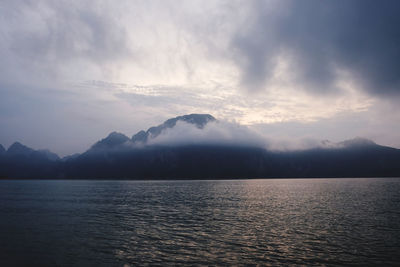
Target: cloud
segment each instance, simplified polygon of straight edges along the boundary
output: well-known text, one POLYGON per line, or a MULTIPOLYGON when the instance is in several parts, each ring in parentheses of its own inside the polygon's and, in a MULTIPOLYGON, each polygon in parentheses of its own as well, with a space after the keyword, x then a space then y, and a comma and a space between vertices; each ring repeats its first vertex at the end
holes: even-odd
POLYGON ((85 75, 100 75, 111 79, 113 70, 110 65, 128 58, 134 58, 133 51, 129 46, 125 27, 118 22, 118 9, 112 8, 108 2, 99 2, 94 5, 90 2, 82 1, 3 1, 0 6, 1 21, 0 52, 3 62, 0 66, 0 82, 7 83, 13 83, 18 82, 27 85, 54 85, 66 80, 72 80, 85 75))
POLYGON ((113 1, 98 1, 95 6, 89 1, 3 1, 0 7, 0 41, 0 54, 3 62, 0 66, 0 81, 35 83, 99 79, 104 80, 126 80, 130 83, 147 85, 151 84, 174 85, 209 85, 213 80, 230 86, 252 90, 272 89, 286 84, 315 94, 336 93, 341 90, 340 81, 345 73, 357 86, 372 94, 383 96, 398 94, 400 89, 399 58, 400 31, 398 26, 400 19, 396 12, 400 6, 399 1, 391 0, 380 3, 371 0, 337 1, 295 1, 291 0, 251 1, 220 1, 212 2, 188 1, 122 1, 117 4, 113 1))
MULTIPOLYGON (((84 150, 111 131, 133 133, 178 115, 194 113, 209 113, 220 119, 233 120, 246 125, 271 123, 275 125, 298 124, 313 124, 337 133, 336 137, 355 132, 360 136, 375 137, 389 144, 398 144, 399 136, 389 128, 397 129, 400 119, 392 114, 399 114, 398 98, 400 74, 398 2, 390 0, 378 3, 370 1, 313 1, 272 0, 258 1, 225 0, 215 1, 109 1, 56 1, 6 0, 0 2, 0 118, 0 143, 8 145, 17 140, 33 147, 49 148, 62 155, 84 150), (342 123, 344 116, 356 117, 362 113, 362 123, 342 123), (385 129, 386 133, 380 132, 368 125, 377 125, 376 129, 385 129), (390 102, 391 110, 383 109, 388 104, 382 100, 390 102), (339 123, 336 129, 328 124, 339 123), (359 130, 349 130, 353 126, 359 130)), ((302 128, 293 127, 289 129, 295 136, 302 128)), ((316 127, 311 127, 316 132, 325 134, 316 127)))
POLYGON ((231 145, 265 147, 265 141, 262 136, 244 126, 235 123, 231 123, 222 121, 208 122, 205 127, 200 129, 193 124, 186 123, 179 120, 173 128, 168 128, 159 135, 147 142, 148 145, 185 145, 190 144, 231 145))
POLYGON ((386 99, 381 99, 372 105, 370 109, 355 113, 343 112, 337 114, 329 118, 313 121, 292 121, 254 124, 250 126, 251 129, 263 133, 269 140, 305 140, 309 139, 314 140, 329 140, 332 142, 339 142, 356 137, 363 137, 372 140, 378 144, 393 147, 400 148, 400 140, 399 138, 400 124, 394 122, 400 121, 400 114, 398 111, 398 105, 393 101, 386 99))
POLYGON ((161 134, 148 140, 146 145, 165 145, 170 146, 193 145, 226 145, 252 147, 257 147, 266 149, 272 151, 290 151, 317 148, 335 148, 339 146, 332 142, 319 140, 315 138, 303 137, 300 138, 270 137, 253 129, 233 122, 221 121, 208 122, 204 128, 199 128, 192 124, 181 121, 178 121, 174 127, 165 129, 161 134))
POLYGON ((400 18, 397 13, 400 7, 400 3, 396 0, 379 2, 371 0, 337 1, 296 1, 289 0, 273 2, 265 1, 251 1, 253 9, 249 15, 255 17, 238 32, 232 40, 232 48, 236 50, 235 61, 241 71, 241 78, 243 86, 253 90, 260 90, 267 87, 274 79, 282 61, 289 65, 285 78, 299 88, 304 88, 312 93, 330 93, 341 89, 336 84, 339 72, 344 70, 351 74, 352 80, 357 80, 361 88, 372 94, 383 96, 390 96, 400 94, 400 28, 395 26, 400 24, 400 18))

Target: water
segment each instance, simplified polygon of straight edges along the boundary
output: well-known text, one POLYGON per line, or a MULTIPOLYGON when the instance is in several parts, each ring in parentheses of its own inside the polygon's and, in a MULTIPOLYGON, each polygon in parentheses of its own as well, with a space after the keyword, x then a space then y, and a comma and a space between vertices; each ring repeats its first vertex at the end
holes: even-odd
POLYGON ((386 179, 300 179, 266 180, 200 181, 0 181, 0 266, 27 265, 58 266, 78 266, 171 265, 286 265, 296 264, 317 265, 395 265, 400 263, 400 178, 386 179))

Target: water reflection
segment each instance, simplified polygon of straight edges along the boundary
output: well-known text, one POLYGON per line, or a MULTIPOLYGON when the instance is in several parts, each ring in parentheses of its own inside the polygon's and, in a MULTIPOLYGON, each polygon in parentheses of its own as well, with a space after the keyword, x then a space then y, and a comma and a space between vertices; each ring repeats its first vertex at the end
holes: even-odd
POLYGON ((111 181, 0 181, 0 213, 1 219, 0 263, 60 265, 85 265, 164 264, 198 264, 208 265, 267 264, 276 265, 299 264, 313 265, 334 264, 396 264, 400 259, 400 179, 290 179, 284 180, 182 181, 153 181, 149 182, 111 181))

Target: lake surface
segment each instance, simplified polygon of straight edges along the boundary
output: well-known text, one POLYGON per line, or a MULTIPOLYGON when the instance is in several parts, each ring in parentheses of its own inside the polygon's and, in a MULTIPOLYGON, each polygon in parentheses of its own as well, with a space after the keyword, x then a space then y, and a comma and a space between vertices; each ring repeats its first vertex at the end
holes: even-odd
POLYGON ((207 181, 9 181, 0 181, 0 266, 27 265, 58 266, 72 266, 177 265, 297 265, 395 265, 400 263, 400 178, 377 178, 373 179, 294 179, 207 181))

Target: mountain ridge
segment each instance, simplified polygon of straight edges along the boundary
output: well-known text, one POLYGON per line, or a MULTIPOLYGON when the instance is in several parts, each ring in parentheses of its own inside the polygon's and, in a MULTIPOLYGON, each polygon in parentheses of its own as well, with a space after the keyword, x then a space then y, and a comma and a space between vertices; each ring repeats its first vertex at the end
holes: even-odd
POLYGON ((266 148, 234 143, 187 143, 180 146, 149 143, 148 142, 173 129, 180 122, 192 125, 200 132, 204 131, 206 125, 210 122, 218 122, 211 127, 216 127, 220 124, 213 116, 206 114, 191 114, 172 118, 157 126, 151 127, 146 131, 140 131, 131 138, 121 133, 112 132, 107 136, 93 144, 86 152, 65 157, 61 159, 55 154, 47 150, 35 150, 17 142, 12 145, 2 153, 0 148, 0 178, 9 178, 40 179, 46 178, 59 179, 210 179, 308 177, 343 177, 400 176, 400 150, 379 145, 370 140, 358 137, 337 143, 333 143, 327 140, 321 141, 321 145, 313 148, 293 151, 273 151, 266 148))
POLYGON ((134 143, 146 143, 150 138, 154 138, 161 134, 165 130, 169 128, 173 128, 179 120, 180 121, 195 125, 197 128, 202 129, 208 122, 217 121, 212 115, 208 114, 190 114, 186 115, 180 116, 166 120, 165 122, 157 126, 150 127, 147 131, 140 131, 131 138, 134 143))

